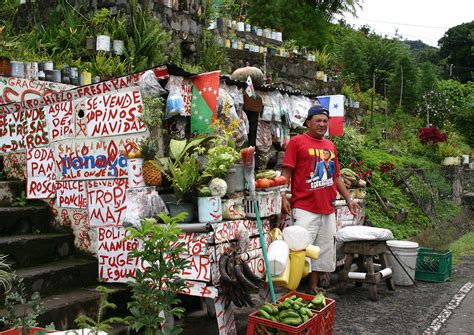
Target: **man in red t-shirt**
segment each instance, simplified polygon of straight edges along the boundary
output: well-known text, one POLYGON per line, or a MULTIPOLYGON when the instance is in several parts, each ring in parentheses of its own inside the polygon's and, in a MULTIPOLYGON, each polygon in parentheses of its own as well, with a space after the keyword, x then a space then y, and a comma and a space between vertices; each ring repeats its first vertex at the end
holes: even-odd
POLYGON ((292 194, 291 203, 286 196, 286 192, 282 192, 282 211, 287 214, 292 214, 295 225, 299 225, 307 229, 312 236, 313 244, 320 247, 320 258, 311 262, 310 290, 314 292, 318 290, 319 274, 326 272, 334 272, 336 263, 336 223, 334 202, 338 191, 346 201, 351 212, 355 217, 360 209, 357 203, 353 201, 341 178, 336 148, 332 142, 324 137, 328 129, 329 113, 324 107, 318 105, 310 108, 305 124, 308 129, 306 133, 292 137, 287 147, 283 163, 282 174, 290 181, 292 194))

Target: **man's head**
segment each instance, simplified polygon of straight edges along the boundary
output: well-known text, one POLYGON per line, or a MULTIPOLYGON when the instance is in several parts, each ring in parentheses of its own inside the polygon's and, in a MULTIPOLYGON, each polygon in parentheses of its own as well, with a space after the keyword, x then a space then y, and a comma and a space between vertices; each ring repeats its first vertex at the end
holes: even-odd
POLYGON ((328 127, 329 117, 329 111, 322 106, 318 105, 312 107, 308 110, 308 114, 305 123, 306 127, 308 127, 308 133, 312 136, 318 138, 322 138, 326 132, 328 127))

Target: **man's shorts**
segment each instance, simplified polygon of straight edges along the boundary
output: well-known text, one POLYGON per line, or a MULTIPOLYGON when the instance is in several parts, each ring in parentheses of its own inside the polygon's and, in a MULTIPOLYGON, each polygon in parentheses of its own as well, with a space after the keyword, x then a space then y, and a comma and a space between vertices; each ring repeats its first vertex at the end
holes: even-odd
POLYGON ((297 208, 293 208, 293 214, 294 224, 303 227, 309 231, 313 242, 312 244, 320 248, 320 254, 318 260, 311 259, 311 270, 321 272, 332 272, 335 270, 336 262, 336 219, 335 214, 317 214, 297 208))

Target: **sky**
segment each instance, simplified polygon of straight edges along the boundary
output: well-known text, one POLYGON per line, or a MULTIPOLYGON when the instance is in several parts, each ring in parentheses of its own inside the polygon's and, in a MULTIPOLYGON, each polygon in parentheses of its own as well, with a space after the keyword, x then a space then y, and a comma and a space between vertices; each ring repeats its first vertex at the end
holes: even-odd
POLYGON ((393 37, 397 28, 399 33, 404 39, 413 40, 420 40, 429 45, 436 47, 439 39, 443 37, 444 33, 450 28, 460 24, 469 22, 474 20, 474 0, 363 0, 361 3, 363 8, 357 10, 357 19, 349 14, 343 16, 347 23, 357 28, 365 24, 371 27, 376 33, 384 36, 393 37))

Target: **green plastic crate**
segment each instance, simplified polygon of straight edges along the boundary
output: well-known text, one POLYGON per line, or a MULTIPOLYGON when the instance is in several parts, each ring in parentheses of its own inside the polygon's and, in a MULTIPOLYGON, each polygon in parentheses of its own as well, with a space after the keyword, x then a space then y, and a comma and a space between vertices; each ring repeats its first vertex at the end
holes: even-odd
POLYGON ((420 281, 437 282, 444 282, 450 279, 451 275, 452 261, 452 252, 448 250, 442 251, 438 251, 428 248, 418 248, 417 262, 415 275, 415 279, 420 281))

